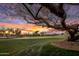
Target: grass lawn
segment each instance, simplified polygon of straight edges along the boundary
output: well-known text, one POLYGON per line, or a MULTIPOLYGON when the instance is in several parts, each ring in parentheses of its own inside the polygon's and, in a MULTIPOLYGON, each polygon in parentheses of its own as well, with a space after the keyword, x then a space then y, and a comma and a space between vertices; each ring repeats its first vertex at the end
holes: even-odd
POLYGON ((56 55, 56 54, 59 55, 63 55, 63 53, 66 53, 66 55, 73 55, 71 54, 75 55, 79 55, 79 52, 77 51, 74 52, 74 51, 63 49, 59 48, 55 48, 54 46, 49 47, 51 46, 49 45, 51 41, 61 40, 65 38, 65 36, 61 35, 57 36, 44 36, 38 37, 40 36, 34 37, 28 37, 25 39, 26 38, 22 39, 24 38, 20 39, 21 40, 14 38, 16 39, 0 39, 0 55, 56 55), (60 53, 58 54, 58 52, 61 52, 61 54, 60 53), (62 53, 61 51, 62 49, 62 53), (63 52, 64 51, 66 52, 63 52))
POLYGON ((45 45, 44 45, 40 53, 41 56, 79 56, 79 51, 68 50, 66 49, 56 47, 49 44, 45 45))

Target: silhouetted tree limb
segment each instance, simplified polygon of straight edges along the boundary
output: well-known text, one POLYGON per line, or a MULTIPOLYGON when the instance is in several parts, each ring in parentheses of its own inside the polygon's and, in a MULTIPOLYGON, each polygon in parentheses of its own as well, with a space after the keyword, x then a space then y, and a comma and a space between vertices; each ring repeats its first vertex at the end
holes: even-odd
POLYGON ((36 18, 38 18, 38 15, 39 13, 42 8, 42 5, 37 12, 36 14, 36 18))
POLYGON ((25 5, 26 4, 22 4, 26 7, 24 8, 27 8, 30 13, 34 18, 36 20, 40 21, 40 20, 45 23, 48 27, 53 27, 57 29, 62 29, 66 30, 69 34, 70 36, 68 40, 69 41, 77 41, 75 40, 79 39, 79 36, 75 36, 78 31, 78 29, 79 25, 77 23, 75 26, 71 25, 72 26, 67 26, 66 21, 65 23, 66 18, 66 14, 64 10, 63 5, 61 2, 60 4, 56 3, 58 4, 54 3, 55 4, 47 3, 43 3, 45 4, 40 4, 43 6, 49 9, 51 13, 53 13, 57 16, 61 18, 61 25, 62 27, 57 26, 53 25, 55 26, 51 25, 50 24, 47 20, 49 19, 45 18, 39 18, 37 17, 39 12, 40 12, 40 11, 42 7, 40 8, 39 9, 35 17, 34 15, 33 15, 25 5))
POLYGON ((28 11, 35 20, 36 18, 31 11, 28 6, 24 3, 21 4, 25 7, 26 11, 27 9, 28 11))

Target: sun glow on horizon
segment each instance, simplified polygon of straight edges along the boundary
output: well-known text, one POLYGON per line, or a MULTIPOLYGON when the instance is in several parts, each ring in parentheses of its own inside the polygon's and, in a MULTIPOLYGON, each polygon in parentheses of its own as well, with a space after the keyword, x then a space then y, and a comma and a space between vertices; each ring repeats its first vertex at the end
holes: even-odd
POLYGON ((34 24, 14 24, 4 23, 0 23, 0 26, 9 27, 10 28, 14 28, 15 29, 16 28, 21 29, 25 31, 31 32, 40 31, 44 31, 48 29, 48 27, 44 26, 46 27, 36 25, 34 24))

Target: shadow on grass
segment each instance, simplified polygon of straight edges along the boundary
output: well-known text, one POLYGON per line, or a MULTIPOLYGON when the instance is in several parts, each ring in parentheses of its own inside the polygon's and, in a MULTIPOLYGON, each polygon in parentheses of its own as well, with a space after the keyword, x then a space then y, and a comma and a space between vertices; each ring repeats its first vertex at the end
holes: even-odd
POLYGON ((66 49, 55 47, 49 44, 44 46, 43 47, 40 54, 42 56, 79 56, 79 51, 68 50, 66 49))
POLYGON ((34 46, 29 48, 25 50, 19 54, 17 55, 24 56, 79 56, 79 51, 68 50, 66 49, 55 47, 49 44, 45 44, 47 45, 42 46, 42 49, 41 46, 34 46), (41 49, 40 50, 40 48, 41 48, 41 49))

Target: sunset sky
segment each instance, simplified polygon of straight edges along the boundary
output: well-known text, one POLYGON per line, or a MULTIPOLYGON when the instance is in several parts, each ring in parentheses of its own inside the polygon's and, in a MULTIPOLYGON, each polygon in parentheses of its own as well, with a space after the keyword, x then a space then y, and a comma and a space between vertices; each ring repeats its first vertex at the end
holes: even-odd
POLYGON ((36 26, 38 25, 32 24, 16 24, 4 23, 0 23, 0 26, 10 28, 17 29, 17 28, 22 30, 30 32, 41 31, 45 31, 49 28, 48 27, 36 26))
MULTIPOLYGON (((27 10, 23 9, 23 7, 19 4, 9 4, 5 3, 7 4, 3 3, 5 4, 0 4, 0 26, 4 26, 14 28, 18 28, 23 29, 29 31, 43 31, 47 29, 48 29, 48 28, 40 26, 34 25, 36 24, 31 24, 35 22, 35 20, 33 21, 29 19, 33 19, 33 17, 29 14, 27 10), (24 20, 24 16, 26 16, 27 20, 29 21, 26 21, 24 20), (30 21, 28 22, 32 22, 30 23, 27 22, 30 21)), ((79 5, 72 5, 64 4, 64 6, 63 7, 67 15, 66 21, 68 22, 66 23, 78 23, 79 25, 79 5), (72 20, 74 21, 71 21, 72 20)), ((49 19, 51 23, 51 20, 55 18, 59 19, 56 15, 52 14, 51 13, 47 11, 48 10, 43 8, 39 14, 39 16, 43 16, 41 17, 46 16, 49 18, 49 19)), ((40 5, 36 4, 35 4, 32 6, 30 7, 32 8, 34 13, 37 13, 35 12, 39 9, 40 5)))
MULTIPOLYGON (((28 12, 26 12, 26 14, 25 14, 25 10, 24 13, 19 11, 22 10, 23 8, 19 5, 18 4, 0 4, 0 22, 2 22, 2 23, 13 23, 13 24, 27 24, 28 22, 24 20, 22 15, 25 15, 29 17, 32 17, 30 15, 28 15, 28 12)), ((68 4, 66 4, 64 5, 64 9, 67 15, 67 19, 73 19, 73 20, 76 20, 77 19, 78 20, 79 17, 79 5, 68 5, 68 4)), ((34 5, 34 6, 32 6, 32 9, 34 10, 35 13, 35 10, 37 10, 39 6, 39 5, 34 5)), ((45 13, 40 13, 41 15, 45 13)), ((50 17, 52 17, 51 15, 50 17)), ((26 11, 28 11, 26 10, 26 11)))

